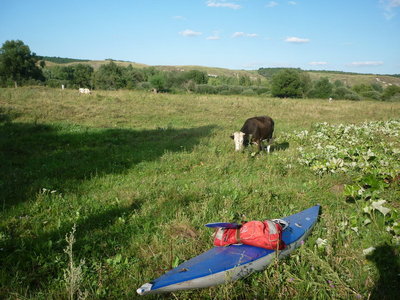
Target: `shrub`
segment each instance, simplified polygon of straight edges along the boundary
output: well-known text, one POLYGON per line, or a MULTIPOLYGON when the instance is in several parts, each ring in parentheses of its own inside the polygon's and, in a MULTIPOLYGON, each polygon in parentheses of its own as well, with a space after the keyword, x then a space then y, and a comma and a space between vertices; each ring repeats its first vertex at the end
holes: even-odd
POLYGON ((197 84, 207 84, 208 80, 208 76, 207 73, 197 70, 191 70, 189 71, 184 73, 185 82, 186 81, 192 81, 196 83, 197 84))
POLYGON ((247 89, 246 89, 240 94, 247 96, 252 96, 256 95, 256 94, 253 89, 249 88, 247 89))
POLYGON ((123 76, 123 68, 111 61, 109 64, 102 65, 95 74, 95 85, 96 89, 116 90, 122 88, 126 86, 126 83, 123 76))
POLYGON ((392 100, 393 96, 395 99, 400 93, 400 87, 396 85, 390 85, 384 90, 383 95, 383 99, 387 101, 388 100, 392 100))
POLYGON ((360 96, 357 94, 351 91, 348 92, 350 93, 345 94, 344 99, 348 100, 359 101, 361 100, 360 96))
POLYGON ((327 77, 323 77, 313 83, 313 88, 309 91, 308 96, 312 98, 328 98, 332 96, 333 94, 333 83, 332 85, 327 77))
POLYGON ((296 70, 290 69, 284 69, 275 74, 272 78, 271 87, 272 96, 281 98, 285 97, 294 98, 299 98, 303 96, 304 89, 303 88, 303 84, 300 76, 300 72, 296 70))
POLYGON ((159 74, 153 75, 149 80, 150 84, 156 89, 158 90, 162 90, 165 89, 166 79, 164 75, 160 73, 159 74))
POLYGON ((148 82, 143 82, 139 83, 136 87, 142 90, 150 90, 151 88, 151 84, 148 82))
POLYGON ((259 95, 265 94, 269 93, 269 89, 266 87, 259 86, 257 87, 252 87, 253 91, 259 95))
POLYGON ((200 84, 196 85, 196 93, 203 94, 216 94, 218 91, 218 87, 205 84, 200 84))
POLYGON ((382 98, 382 94, 377 91, 373 90, 369 90, 371 91, 362 92, 361 95, 362 96, 369 99, 376 100, 381 100, 382 98))

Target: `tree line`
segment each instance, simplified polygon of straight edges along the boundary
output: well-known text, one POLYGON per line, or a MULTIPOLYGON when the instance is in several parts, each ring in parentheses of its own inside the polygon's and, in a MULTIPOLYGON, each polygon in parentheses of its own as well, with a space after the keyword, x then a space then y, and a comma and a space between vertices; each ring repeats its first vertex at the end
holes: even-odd
MULTIPOLYGON (((131 65, 123 66, 117 64, 111 60, 106 64, 101 65, 96 71, 90 64, 80 63, 69 65, 46 66, 44 59, 49 57, 40 57, 30 51, 29 47, 21 41, 6 41, 0 49, 0 87, 38 84, 56 88, 63 86, 67 88, 88 88, 98 90, 109 90, 128 89, 149 90, 174 93, 189 92, 204 94, 220 94, 265 95, 277 97, 294 98, 324 98, 358 100, 364 99, 385 100, 400 100, 400 87, 395 85, 384 87, 378 83, 370 84, 361 84, 350 87, 338 80, 332 83, 327 77, 312 81, 308 73, 298 69, 276 68, 260 68, 257 72, 266 79, 254 79, 246 75, 228 76, 211 76, 205 72, 197 70, 181 71, 163 71, 153 67, 141 68, 135 68, 131 65)), ((73 59, 53 58, 53 61, 68 63, 73 59)))
POLYGON ((338 80, 331 82, 328 77, 322 77, 317 80, 312 81, 309 74, 298 69, 281 69, 271 76, 271 95, 275 97, 300 98, 315 98, 357 100, 365 99, 389 101, 400 101, 400 87, 396 85, 389 85, 385 88, 381 85, 377 83, 367 84, 359 84, 351 86, 346 86, 342 81, 338 80))

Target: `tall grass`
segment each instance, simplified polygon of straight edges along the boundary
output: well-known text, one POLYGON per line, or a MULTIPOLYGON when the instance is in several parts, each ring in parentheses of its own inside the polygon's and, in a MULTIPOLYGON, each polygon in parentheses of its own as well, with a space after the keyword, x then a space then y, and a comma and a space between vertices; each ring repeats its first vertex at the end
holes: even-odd
MULTIPOLYGON (((0 89, 0 205, 0 298, 69 298, 65 288, 64 271, 70 262, 63 251, 67 246, 65 238, 75 223, 77 227, 73 254, 75 261, 83 260, 80 288, 88 292, 88 298, 120 299, 137 297, 135 291, 140 285, 162 274, 173 266, 211 248, 211 232, 202 224, 244 218, 248 220, 281 217, 320 203, 323 211, 319 222, 304 246, 288 258, 263 271, 231 284, 202 290, 193 290, 147 298, 209 299, 320 298, 365 298, 381 296, 396 297, 396 290, 389 288, 399 279, 394 275, 399 265, 398 250, 390 242, 391 235, 384 230, 384 218, 378 215, 376 222, 358 231, 340 229, 339 222, 353 218, 359 204, 347 202, 342 192, 344 184, 351 184, 353 179, 349 175, 332 174, 319 176, 298 162, 297 142, 286 138, 293 130, 308 129, 317 122, 342 123, 358 123, 368 120, 384 120, 400 117, 400 104, 394 103, 277 99, 260 97, 169 95, 130 91, 96 92, 91 95, 79 95, 77 91, 35 88, 0 89), (251 156, 251 150, 235 154, 229 135, 241 127, 246 117, 269 114, 276 121, 276 146, 272 154, 251 156), (363 255, 363 249, 375 245, 377 256, 368 258, 363 255), (327 246, 322 248, 315 244, 317 238, 327 239, 327 246)), ((399 188, 393 184, 386 192, 398 208, 399 188)))

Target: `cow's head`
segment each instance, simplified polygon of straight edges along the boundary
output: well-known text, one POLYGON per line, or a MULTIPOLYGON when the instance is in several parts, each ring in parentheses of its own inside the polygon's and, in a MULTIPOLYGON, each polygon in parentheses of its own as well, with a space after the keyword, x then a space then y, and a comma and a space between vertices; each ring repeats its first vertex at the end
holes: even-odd
POLYGON ((244 139, 245 133, 238 131, 240 132, 234 132, 231 136, 231 137, 234 141, 235 145, 235 151, 239 151, 243 149, 244 143, 244 139))

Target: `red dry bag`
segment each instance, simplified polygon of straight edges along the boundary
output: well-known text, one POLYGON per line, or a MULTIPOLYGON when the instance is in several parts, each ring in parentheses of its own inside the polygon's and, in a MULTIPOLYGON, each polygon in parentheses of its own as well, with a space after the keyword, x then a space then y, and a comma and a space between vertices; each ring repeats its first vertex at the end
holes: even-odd
POLYGON ((214 239, 214 246, 223 246, 240 243, 273 250, 281 250, 285 248, 285 244, 282 240, 282 226, 278 222, 274 222, 270 220, 263 221, 252 221, 244 223, 241 227, 236 229, 220 228, 217 229, 214 239))

